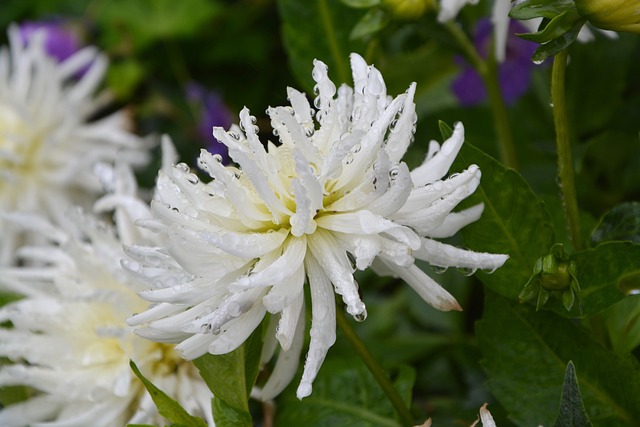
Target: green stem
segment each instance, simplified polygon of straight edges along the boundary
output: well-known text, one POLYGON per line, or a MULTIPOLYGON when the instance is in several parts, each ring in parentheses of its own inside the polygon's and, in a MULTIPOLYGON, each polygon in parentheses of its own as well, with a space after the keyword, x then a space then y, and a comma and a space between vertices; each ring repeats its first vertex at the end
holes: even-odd
POLYGON ((569 138, 569 128, 566 109, 565 92, 565 71, 567 59, 567 50, 563 50, 555 56, 552 70, 551 91, 558 157, 558 171, 565 214, 571 238, 576 251, 583 249, 578 206, 571 149, 569 138))
POLYGON ((501 161, 508 167, 518 170, 519 166, 512 136, 508 114, 501 88, 499 83, 498 70, 498 65, 492 52, 486 68, 486 73, 482 75, 487 91, 494 120, 494 125, 496 130, 501 161))
POLYGON ((385 393, 399 415, 403 425, 409 427, 415 425, 414 418, 397 390, 385 374, 382 368, 374 357, 369 351, 363 341, 359 338, 340 307, 337 307, 336 313, 337 315, 337 322, 346 337, 385 393))
POLYGON ((511 131, 509 118, 500 87, 498 77, 498 68, 493 51, 493 46, 490 47, 490 58, 486 61, 479 55, 474 45, 471 41, 458 25, 452 22, 444 24, 462 51, 467 60, 476 70, 481 76, 486 87, 493 115, 501 161, 508 167, 518 170, 519 167, 511 131))

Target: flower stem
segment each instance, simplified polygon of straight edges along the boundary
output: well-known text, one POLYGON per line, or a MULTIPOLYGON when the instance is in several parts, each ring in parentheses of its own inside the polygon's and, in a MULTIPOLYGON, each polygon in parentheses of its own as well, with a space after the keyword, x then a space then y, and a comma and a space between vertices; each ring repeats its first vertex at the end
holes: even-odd
POLYGON ((401 421, 404 426, 415 426, 414 418, 399 393, 386 375, 374 356, 369 351, 364 343, 358 336, 339 306, 336 311, 338 324, 346 337, 365 364, 375 379, 381 387, 396 410, 400 417, 401 421))
POLYGON ((494 120, 501 160, 505 166, 518 170, 519 166, 512 136, 508 114, 498 77, 498 65, 492 53, 488 61, 485 74, 481 74, 486 87, 494 120))
MULTIPOLYGON (((476 70, 481 76, 486 87, 494 120, 501 162, 508 167, 518 170, 519 166, 513 141, 507 110, 498 80, 498 65, 492 52, 488 61, 482 58, 478 53, 474 45, 471 41, 458 25, 452 22, 448 22, 445 26, 456 42, 467 60, 476 70)), ((493 52, 492 46, 489 51, 493 52)))
POLYGON ((558 171, 565 214, 572 242, 576 251, 583 249, 577 198, 571 149, 569 138, 569 129, 566 109, 565 92, 565 73, 567 58, 567 50, 563 50, 555 56, 552 70, 551 91, 558 157, 558 171))

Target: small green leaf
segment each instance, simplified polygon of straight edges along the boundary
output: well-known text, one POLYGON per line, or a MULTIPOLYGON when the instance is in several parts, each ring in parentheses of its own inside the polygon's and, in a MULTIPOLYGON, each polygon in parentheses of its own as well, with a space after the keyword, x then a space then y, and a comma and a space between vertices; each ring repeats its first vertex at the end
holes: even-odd
MULTIPOLYGON (((395 410, 369 371, 359 360, 345 359, 328 359, 323 363, 323 368, 314 382, 314 390, 310 396, 301 401, 295 397, 295 387, 289 387, 278 400, 279 405, 276 417, 276 425, 302 425, 309 427, 357 426, 362 427, 395 427, 400 426, 395 410)), ((411 392, 415 378, 415 371, 407 365, 396 371, 394 384, 408 404, 411 399, 411 392)))
POLYGON ((179 424, 186 427, 207 427, 206 422, 202 419, 191 415, 176 401, 170 397, 144 377, 135 364, 131 359, 130 366, 137 377, 141 380, 157 407, 159 414, 176 424, 179 424))
POLYGON ((556 16, 561 14, 572 7, 575 8, 574 0, 526 0, 514 5, 509 14, 510 18, 521 20, 527 20, 541 17, 549 19, 552 19, 556 16))
POLYGON ((479 203, 484 203, 484 210, 480 219, 464 228, 462 234, 466 246, 471 250, 494 253, 508 254, 510 258, 503 266, 491 274, 479 272, 475 275, 491 289, 515 301, 529 279, 536 260, 546 254, 554 242, 554 233, 550 216, 545 207, 521 176, 513 170, 509 169, 466 141, 450 171, 458 172, 473 164, 478 165, 482 173, 481 183, 476 191, 465 203, 465 207, 479 203))
MULTIPOLYGON (((194 364, 214 395, 213 403, 214 415, 217 427, 252 425, 248 402, 251 389, 255 382, 259 370, 263 339, 263 326, 259 326, 240 347, 230 353, 219 355, 206 354, 194 360, 194 364)), ((261 325, 265 325, 264 320, 261 325)))
POLYGON ((584 19, 576 22, 574 26, 570 30, 556 38, 548 42, 543 44, 537 48, 532 57, 532 61, 536 63, 541 63, 548 58, 555 55, 570 46, 576 40, 579 33, 585 23, 584 19))
POLYGON ((541 30, 535 33, 521 34, 519 36, 524 39, 530 40, 539 43, 545 43, 559 37, 572 29, 575 24, 575 22, 580 20, 580 16, 575 9, 569 9, 550 20, 546 26, 541 30))
POLYGON ((573 362, 569 361, 567 365, 558 414, 553 427, 591 427, 592 425, 587 414, 583 403, 573 362))
POLYGON ((616 206, 604 215, 596 228, 593 232, 591 238, 592 242, 597 243, 608 241, 631 241, 635 243, 640 243, 640 202, 626 202, 616 206))
POLYGON ((350 39, 354 40, 359 39, 365 39, 385 28, 389 21, 387 14, 382 9, 370 9, 356 24, 350 34, 350 39))
POLYGON ((516 424, 551 426, 556 418, 567 363, 572 360, 580 377, 580 389, 587 415, 594 424, 600 426, 633 426, 640 417, 640 407, 637 403, 637 398, 640 394, 640 366, 635 358, 617 355, 603 347, 574 322, 547 311, 536 312, 533 306, 514 303, 488 290, 485 302, 485 311, 482 319, 477 325, 477 335, 483 355, 482 364, 489 376, 488 386, 516 424))

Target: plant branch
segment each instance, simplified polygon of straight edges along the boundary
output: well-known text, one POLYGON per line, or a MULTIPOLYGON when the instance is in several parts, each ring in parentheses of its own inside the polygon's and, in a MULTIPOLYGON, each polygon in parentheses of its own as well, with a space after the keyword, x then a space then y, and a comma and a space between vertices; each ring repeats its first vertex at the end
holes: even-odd
POLYGON ((561 192, 565 214, 573 246, 577 252, 583 248, 579 214, 570 141, 569 140, 569 128, 566 109, 565 90, 565 73, 567 58, 567 50, 563 50, 555 56, 552 71, 551 91, 558 158, 558 170, 561 192))
POLYGON ((399 393, 386 375, 374 356, 369 351, 364 343, 358 336, 339 306, 336 311, 337 318, 337 322, 346 337, 365 364, 375 379, 381 387, 396 410, 399 415, 403 425, 408 427, 416 425, 414 419, 399 393))

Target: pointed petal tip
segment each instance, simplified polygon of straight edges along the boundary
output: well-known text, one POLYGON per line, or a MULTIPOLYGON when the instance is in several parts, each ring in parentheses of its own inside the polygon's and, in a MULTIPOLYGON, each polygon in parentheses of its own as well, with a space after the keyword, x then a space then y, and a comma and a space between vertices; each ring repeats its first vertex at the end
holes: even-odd
POLYGON ((310 395, 312 391, 312 387, 311 383, 305 382, 301 382, 296 392, 296 395, 299 400, 301 400, 306 397, 310 395))

